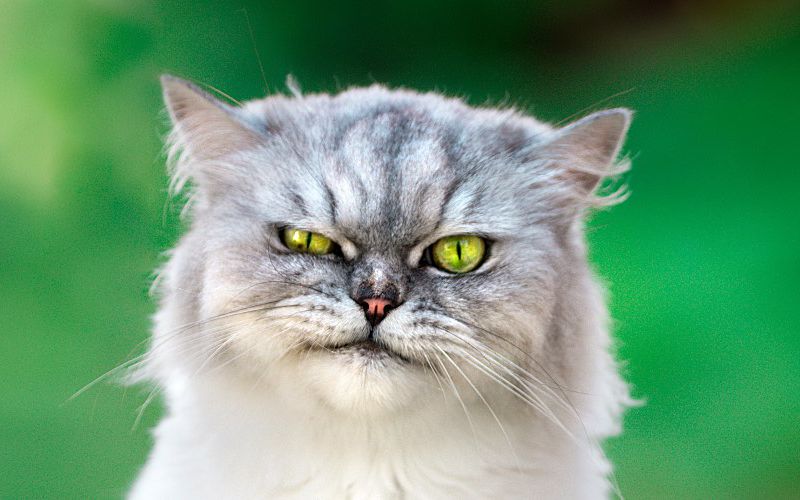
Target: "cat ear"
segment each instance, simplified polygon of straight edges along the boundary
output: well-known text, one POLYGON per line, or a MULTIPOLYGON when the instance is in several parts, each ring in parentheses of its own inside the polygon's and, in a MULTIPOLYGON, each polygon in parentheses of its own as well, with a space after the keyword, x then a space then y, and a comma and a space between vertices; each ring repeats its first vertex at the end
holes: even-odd
POLYGON ((632 112, 624 107, 596 112, 556 131, 554 136, 543 146, 546 156, 555 161, 563 171, 565 176, 577 189, 581 196, 590 196, 604 178, 615 176, 627 170, 627 163, 618 164, 616 160, 624 140, 632 118, 632 112))
POLYGON ((164 100, 170 115, 177 138, 187 154, 199 161, 218 159, 228 153, 253 145, 258 140, 259 135, 242 115, 239 109, 219 100, 193 83, 170 75, 161 75, 164 100))
POLYGON ((169 75, 161 75, 161 81, 164 99, 173 127, 170 139, 172 146, 170 153, 173 172, 173 191, 181 191, 187 180, 192 179, 198 187, 212 189, 211 184, 226 178, 233 168, 228 162, 223 160, 226 155, 251 148, 258 144, 263 135, 252 122, 248 121, 240 109, 221 101, 191 82, 169 75))

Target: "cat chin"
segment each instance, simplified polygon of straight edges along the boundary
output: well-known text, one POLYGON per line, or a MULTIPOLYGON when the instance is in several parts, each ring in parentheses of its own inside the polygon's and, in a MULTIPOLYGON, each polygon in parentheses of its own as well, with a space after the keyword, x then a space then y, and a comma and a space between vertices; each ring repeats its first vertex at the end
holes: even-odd
POLYGON ((307 386, 321 403, 335 410, 349 414, 378 415, 401 410, 419 404, 419 400, 431 394, 431 383, 423 367, 413 362, 385 352, 375 352, 371 347, 353 346, 335 350, 316 350, 301 356, 297 366, 307 386))

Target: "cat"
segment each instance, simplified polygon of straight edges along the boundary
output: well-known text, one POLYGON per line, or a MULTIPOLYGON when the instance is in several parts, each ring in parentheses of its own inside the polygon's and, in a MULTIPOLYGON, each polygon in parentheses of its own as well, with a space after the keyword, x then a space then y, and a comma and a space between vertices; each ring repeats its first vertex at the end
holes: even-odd
POLYGON ((189 81, 165 75, 161 83, 173 128, 169 140, 173 193, 185 193, 188 230, 171 252, 156 281, 160 302, 149 352, 135 376, 163 391, 167 411, 154 431, 155 445, 129 496, 135 499, 174 498, 604 498, 614 493, 612 469, 599 444, 620 431, 621 414, 632 402, 613 355, 603 292, 587 262, 584 233, 585 216, 594 206, 614 204, 625 197, 624 188, 604 195, 597 187, 629 166, 617 158, 632 116, 626 108, 600 111, 563 127, 551 126, 511 109, 474 108, 455 98, 376 85, 330 94, 303 95, 299 90, 235 105, 222 102, 189 81))

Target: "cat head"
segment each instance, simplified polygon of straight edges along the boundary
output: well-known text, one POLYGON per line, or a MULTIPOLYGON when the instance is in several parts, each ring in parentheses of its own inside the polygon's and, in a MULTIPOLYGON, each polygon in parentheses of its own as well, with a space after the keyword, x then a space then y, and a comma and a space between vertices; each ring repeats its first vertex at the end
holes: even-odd
POLYGON ((619 199, 620 192, 603 198, 595 192, 603 179, 621 172, 615 160, 631 117, 624 108, 601 111, 558 129, 511 110, 473 108, 456 99, 376 86, 347 90, 337 95, 275 96, 234 106, 218 100, 191 83, 172 77, 163 77, 164 94, 172 122, 173 189, 189 191, 188 212, 191 227, 178 246, 167 277, 166 300, 181 309, 184 320, 203 324, 182 336, 207 363, 233 366, 256 377, 278 366, 326 404, 343 409, 394 409, 432 392, 439 379, 471 378, 477 385, 496 384, 488 374, 530 366, 530 359, 546 356, 559 307, 586 266, 581 235, 582 216, 591 206, 619 199))

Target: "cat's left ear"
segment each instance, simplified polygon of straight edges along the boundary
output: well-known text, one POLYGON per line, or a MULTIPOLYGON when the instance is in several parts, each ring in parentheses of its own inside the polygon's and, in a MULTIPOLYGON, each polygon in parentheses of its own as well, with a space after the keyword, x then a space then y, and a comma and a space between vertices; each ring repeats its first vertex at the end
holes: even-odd
POLYGON ((604 178, 614 176, 627 170, 626 164, 617 164, 617 158, 632 119, 632 112, 623 107, 596 112, 558 130, 540 149, 548 159, 553 160, 564 173, 569 182, 573 184, 581 196, 591 196, 604 178))

